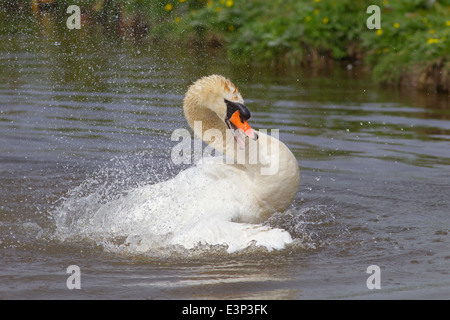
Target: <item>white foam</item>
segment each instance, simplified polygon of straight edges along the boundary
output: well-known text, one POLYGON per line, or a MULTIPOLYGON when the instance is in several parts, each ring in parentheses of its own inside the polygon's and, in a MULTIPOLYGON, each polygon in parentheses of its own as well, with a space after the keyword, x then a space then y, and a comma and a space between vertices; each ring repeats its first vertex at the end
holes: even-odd
POLYGON ((104 201, 95 190, 81 196, 69 196, 56 211, 55 216, 58 235, 63 239, 74 237, 85 237, 101 243, 110 250, 126 250, 141 253, 152 253, 162 248, 179 247, 193 249, 199 246, 224 246, 229 253, 238 251, 253 246, 263 247, 270 251, 276 249, 282 249, 293 240, 287 231, 257 224, 238 223, 241 217, 258 215, 252 211, 252 200, 247 193, 246 187, 239 179, 239 173, 229 166, 206 163, 199 164, 183 171, 173 178, 163 182, 133 188, 116 198, 104 201))

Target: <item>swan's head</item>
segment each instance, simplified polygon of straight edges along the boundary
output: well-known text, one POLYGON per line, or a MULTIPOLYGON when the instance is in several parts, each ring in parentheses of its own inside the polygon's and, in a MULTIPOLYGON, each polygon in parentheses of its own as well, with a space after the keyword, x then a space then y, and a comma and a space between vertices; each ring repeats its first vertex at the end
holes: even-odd
POLYGON ((208 117, 210 121, 218 120, 225 124, 231 131, 235 139, 241 147, 244 143, 242 139, 246 136, 254 140, 258 139, 257 133, 252 129, 248 123, 251 114, 248 108, 245 106, 244 101, 237 87, 228 79, 219 75, 212 75, 198 80, 191 86, 186 94, 184 106, 185 115, 191 127, 193 121, 208 117), (204 116, 197 114, 201 112, 208 113, 204 116), (215 116, 219 119, 210 119, 215 116))
POLYGON ((254 140, 258 139, 257 133, 252 129, 248 123, 248 120, 251 116, 250 112, 247 107, 243 104, 224 99, 226 106, 226 115, 224 119, 225 122, 233 134, 234 137, 240 146, 243 146, 243 140, 240 133, 242 133, 254 140))

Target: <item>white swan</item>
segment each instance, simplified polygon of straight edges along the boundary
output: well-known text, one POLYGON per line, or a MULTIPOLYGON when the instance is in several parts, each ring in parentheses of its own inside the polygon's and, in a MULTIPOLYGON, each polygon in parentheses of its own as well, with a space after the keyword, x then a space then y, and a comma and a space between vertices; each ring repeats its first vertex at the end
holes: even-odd
MULTIPOLYGON (((228 181, 221 191, 221 184, 210 185, 223 195, 222 200, 229 198, 237 203, 223 202, 224 207, 234 207, 238 202, 240 209, 231 210, 223 215, 216 224, 211 224, 211 220, 200 222, 195 230, 204 235, 206 230, 210 230, 209 237, 205 237, 204 242, 215 244, 225 243, 229 246, 228 251, 234 251, 245 247, 252 242, 270 250, 274 248, 279 249, 292 241, 290 235, 283 230, 270 228, 253 224, 264 221, 274 213, 285 211, 295 198, 300 183, 299 168, 296 158, 284 144, 275 138, 253 130, 247 121, 250 117, 250 112, 244 104, 241 94, 231 81, 220 75, 213 75, 197 80, 188 90, 185 96, 183 108, 185 116, 194 133, 215 149, 227 155, 231 154, 237 164, 215 164, 212 170, 213 181, 228 181), (257 141, 258 156, 256 161, 250 161, 250 157, 256 157, 249 149, 249 139, 244 142, 239 130, 249 138, 257 141), (212 129, 218 130, 225 139, 221 140, 205 139, 205 133, 212 129), (237 160, 239 154, 236 150, 236 144, 245 148, 244 159, 237 160), (269 167, 277 169, 269 174, 263 170, 269 167), (230 130, 234 135, 227 135, 226 130, 230 130), (201 122, 201 126, 195 125, 196 120, 201 122)), ((190 235, 182 233, 173 240, 177 243, 189 243, 190 235)), ((213 201, 218 197, 208 198, 206 193, 203 199, 213 201)))
POLYGON ((197 80, 188 90, 185 96, 183 109, 185 116, 194 133, 214 148, 227 155, 231 153, 234 158, 236 165, 228 165, 222 170, 228 170, 239 177, 239 184, 244 186, 248 193, 240 200, 250 203, 250 211, 244 213, 238 220, 252 223, 264 221, 275 212, 283 212, 293 201, 298 190, 300 180, 297 160, 290 150, 280 141, 272 137, 259 132, 255 132, 246 121, 250 118, 250 112, 244 104, 241 94, 231 81, 220 75, 212 75, 197 80), (258 140, 258 158, 254 161, 250 161, 251 153, 248 142, 244 145, 247 151, 243 153, 246 158, 239 161, 237 158, 236 143, 243 145, 242 135, 238 135, 238 129, 251 139, 258 140), (205 139, 205 133, 211 129, 219 130, 224 139, 211 141, 205 139), (229 134, 227 139, 226 130, 231 130, 234 140, 229 134), (262 169, 275 168, 276 172, 269 172, 262 169), (201 121, 201 127, 194 125, 195 121, 201 121), (201 128, 201 132, 197 129, 201 128))
POLYGON ((287 231, 259 224, 276 212, 283 212, 292 203, 299 186, 299 169, 296 159, 286 146, 275 138, 253 130, 247 122, 250 114, 237 88, 226 78, 216 75, 198 79, 188 90, 184 100, 184 112, 187 120, 197 136, 203 137, 208 144, 226 155, 239 160, 240 154, 232 152, 238 144, 247 152, 244 160, 254 157, 249 148, 251 141, 256 141, 258 149, 257 161, 241 161, 231 164, 204 161, 181 172, 173 178, 163 182, 132 189, 117 199, 103 204, 96 193, 80 198, 68 198, 55 215, 58 232, 63 238, 85 236, 91 239, 97 239, 110 249, 137 252, 159 252, 175 246, 191 249, 201 245, 225 245, 229 253, 244 249, 253 244, 270 250, 283 248, 293 240, 287 231), (226 139, 222 140, 205 137, 209 129, 217 129, 226 139), (263 168, 277 168, 270 174, 265 174, 263 168), (201 120, 201 129, 194 124, 201 120), (233 135, 225 134, 230 127, 233 135), (125 238, 124 242, 117 241, 125 238))

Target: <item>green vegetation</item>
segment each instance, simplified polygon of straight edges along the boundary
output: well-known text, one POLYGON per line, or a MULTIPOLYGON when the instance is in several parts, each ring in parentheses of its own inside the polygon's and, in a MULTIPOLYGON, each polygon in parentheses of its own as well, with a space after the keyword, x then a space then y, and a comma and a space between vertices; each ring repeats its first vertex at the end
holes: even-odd
MULTIPOLYGON (((348 0, 142 0, 63 0, 55 1, 62 9, 69 4, 78 4, 91 15, 116 26, 126 35, 130 34, 156 42, 163 42, 189 46, 220 47, 225 50, 233 63, 257 64, 288 67, 306 66, 324 67, 341 62, 347 64, 361 63, 372 71, 374 80, 383 83, 415 86, 426 90, 449 92, 450 86, 450 0, 378 0, 370 1, 348 0), (366 12, 368 5, 378 5, 381 10, 381 29, 367 29, 366 22, 371 14, 366 12)), ((33 0, 33 2, 52 2, 52 0, 33 0)))
POLYGON ((252 63, 289 66, 304 65, 318 67, 327 66, 331 63, 342 61, 346 63, 360 61, 373 71, 374 80, 386 83, 418 86, 422 88, 448 92, 450 87, 450 1, 411 0, 395 1, 315 0, 278 0, 266 1, 262 0, 244 1, 223 0, 203 1, 203 7, 191 9, 187 3, 174 2, 173 7, 167 7, 167 1, 161 1, 161 8, 166 3, 166 27, 161 25, 153 34, 158 37, 175 37, 189 43, 194 39, 201 39, 203 43, 223 44, 232 61, 240 63, 252 63), (365 12, 370 3, 378 5, 381 10, 381 29, 367 29, 366 22, 370 15, 365 12))

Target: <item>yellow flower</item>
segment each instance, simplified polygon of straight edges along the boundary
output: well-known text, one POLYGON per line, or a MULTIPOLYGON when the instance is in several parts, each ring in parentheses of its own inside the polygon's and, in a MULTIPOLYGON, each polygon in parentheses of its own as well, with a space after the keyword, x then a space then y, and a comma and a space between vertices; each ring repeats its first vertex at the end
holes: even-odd
POLYGON ((165 5, 165 10, 167 11, 171 11, 173 8, 173 4, 169 3, 165 5))
POLYGON ((235 28, 234 27, 233 25, 229 25, 228 28, 229 31, 232 32, 233 32, 235 28))
POLYGON ((311 21, 312 18, 310 16, 306 16, 308 17, 305 17, 305 21, 307 22, 311 21))
POLYGON ((181 20, 181 18, 179 17, 177 17, 174 19, 175 23, 179 23, 181 20))
POLYGON ((446 26, 450 26, 450 20, 447 20, 446 22, 446 26))
POLYGON ((328 17, 324 17, 326 18, 323 18, 322 22, 324 23, 322 24, 327 24, 329 21, 328 17))
POLYGON ((313 13, 317 15, 318 14, 320 10, 318 9, 314 9, 313 13))
POLYGON ((394 28, 399 28, 400 26, 400 24, 396 22, 393 24, 394 28))
POLYGON ((430 38, 427 40, 427 44, 439 43, 439 39, 435 38, 430 38))
POLYGON ((321 1, 319 0, 314 0, 315 3, 316 1, 316 3, 321 1))
POLYGON ((207 7, 210 8, 213 6, 213 0, 208 0, 207 3, 207 7))
POLYGON ((234 1, 232 0, 227 0, 225 4, 226 7, 232 7, 234 3, 234 1))
POLYGON ((221 11, 223 9, 220 7, 216 7, 215 10, 217 13, 221 11))
POLYGON ((387 0, 383 0, 383 5, 387 5, 388 3, 388 1, 387 0))
POLYGON ((179 0, 180 3, 182 3, 186 2, 186 0, 179 0))
POLYGON ((381 36, 383 32, 382 29, 378 29, 376 33, 376 34, 380 36, 380 34, 381 36))
POLYGON ((434 34, 435 32, 435 30, 434 29, 430 29, 429 32, 430 34, 434 34))

